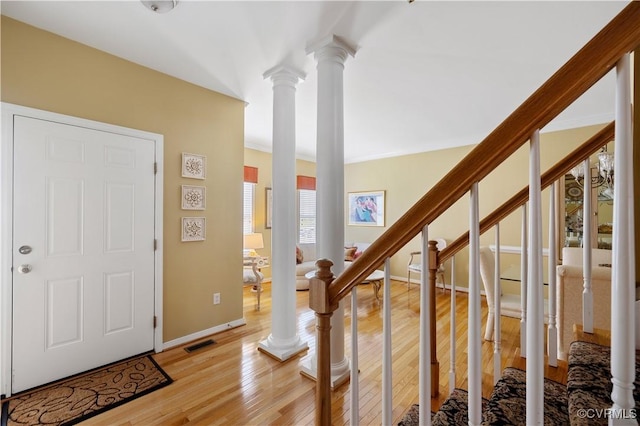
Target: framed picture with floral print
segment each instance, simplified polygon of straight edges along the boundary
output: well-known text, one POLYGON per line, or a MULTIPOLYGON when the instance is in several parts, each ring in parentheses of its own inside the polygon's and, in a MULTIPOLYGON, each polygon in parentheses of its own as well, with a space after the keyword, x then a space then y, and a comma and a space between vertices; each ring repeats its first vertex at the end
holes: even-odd
POLYGON ((205 210, 206 204, 206 187, 201 186, 181 185, 181 190, 182 210, 205 210))
POLYGON ((200 241, 204 241, 206 236, 206 218, 202 217, 182 217, 182 241, 185 242, 200 241))
POLYGON ((206 156, 182 152, 182 177, 197 179, 205 179, 206 175, 206 156))
POLYGON ((266 207, 265 218, 265 229, 272 229, 272 223, 273 201, 273 195, 272 188, 268 187, 265 190, 266 207))

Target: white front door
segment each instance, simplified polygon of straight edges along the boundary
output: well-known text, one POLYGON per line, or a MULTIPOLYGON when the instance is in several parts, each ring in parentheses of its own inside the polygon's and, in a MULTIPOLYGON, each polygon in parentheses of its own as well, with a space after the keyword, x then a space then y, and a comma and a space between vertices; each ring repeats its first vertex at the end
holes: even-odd
POLYGON ((13 272, 12 389, 13 393, 150 350, 154 348, 154 221, 155 206, 154 141, 28 117, 14 116, 14 151, 13 272))

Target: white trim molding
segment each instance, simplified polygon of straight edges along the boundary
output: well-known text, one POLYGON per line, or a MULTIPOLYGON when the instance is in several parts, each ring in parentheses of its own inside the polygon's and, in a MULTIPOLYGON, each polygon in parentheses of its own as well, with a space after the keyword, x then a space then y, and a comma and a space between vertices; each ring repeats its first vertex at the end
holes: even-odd
MULTIPOLYGON (((520 246, 505 246, 501 245, 500 248, 500 253, 517 254, 522 254, 522 247, 520 246)), ((549 254, 549 249, 547 248, 543 248, 542 250, 543 256, 548 256, 549 254)), ((494 253, 495 253, 496 249, 496 245, 489 245, 490 250, 494 253)))
POLYGON ((210 328, 175 339, 165 342, 164 343, 164 348, 167 349, 186 344, 199 339, 206 337, 234 328, 245 325, 246 323, 245 318, 241 318, 236 320, 210 328))

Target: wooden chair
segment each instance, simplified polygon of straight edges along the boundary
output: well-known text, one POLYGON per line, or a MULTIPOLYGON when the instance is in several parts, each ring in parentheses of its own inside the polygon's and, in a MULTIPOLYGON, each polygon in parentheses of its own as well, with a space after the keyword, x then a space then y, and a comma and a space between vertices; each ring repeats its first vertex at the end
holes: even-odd
MULTIPOLYGON (((407 280, 407 288, 409 291, 411 282, 410 279, 411 273, 418 274, 422 274, 422 266, 419 257, 415 257, 421 254, 421 251, 415 251, 410 253, 410 257, 407 268, 408 279, 407 280)), ((444 264, 439 264, 436 273, 436 283, 441 282, 443 291, 445 290, 445 269, 444 264)), ((446 240, 440 238, 434 240, 437 241, 437 245, 438 251, 443 250, 447 245, 446 240)))
POLYGON ((260 311, 260 300, 262 289, 262 283, 264 276, 259 270, 259 257, 249 256, 245 256, 243 259, 243 286, 251 285, 255 291, 256 295, 256 310, 260 311))

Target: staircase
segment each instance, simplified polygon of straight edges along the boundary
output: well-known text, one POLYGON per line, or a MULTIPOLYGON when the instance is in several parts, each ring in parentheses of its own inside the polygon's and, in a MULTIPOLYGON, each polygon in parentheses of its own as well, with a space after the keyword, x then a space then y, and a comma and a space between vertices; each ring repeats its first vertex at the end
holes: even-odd
MULTIPOLYGON (((384 301, 389 300, 391 257, 417 236, 421 237, 421 269, 430 273, 421 275, 418 383, 418 401, 423 410, 419 422, 423 424, 497 424, 566 424, 582 415, 588 424, 594 424, 595 417, 607 417, 603 411, 579 411, 581 394, 570 395, 577 384, 571 382, 566 386, 544 379, 545 366, 542 225, 542 190, 547 178, 552 182, 582 161, 589 167, 589 151, 582 152, 557 164, 542 175, 540 165, 540 131, 612 69, 616 69, 615 142, 616 173, 612 263, 612 348, 603 375, 609 379, 604 407, 623 407, 633 416, 638 396, 633 394, 635 348, 628 343, 634 340, 633 311, 635 267, 631 253, 635 253, 633 197, 633 129, 632 125, 630 52, 640 47, 640 1, 633 1, 604 28, 384 232, 352 265, 337 276, 332 275, 330 260, 318 261, 316 275, 310 282, 309 305, 316 315, 316 374, 315 413, 317 425, 330 425, 332 417, 331 398, 332 365, 331 332, 332 317, 346 296, 357 297, 356 286, 375 270, 385 265, 384 301), (522 315, 520 323, 521 348, 527 359, 527 373, 511 368, 500 373, 501 346, 498 338, 494 343, 494 377, 499 378, 489 401, 482 401, 482 370, 480 316, 480 234, 494 225, 496 233, 496 251, 499 252, 499 225, 505 211, 512 211, 520 206, 524 207, 521 243, 522 275, 521 283, 522 315), (430 418, 431 398, 439 392, 439 362, 436 355, 435 280, 437 265, 448 259, 455 261, 455 253, 468 246, 469 294, 468 324, 466 376, 468 391, 451 389, 456 382, 455 361, 450 365, 449 384, 451 398, 430 418), (508 206, 496 210, 480 221, 479 183, 527 142, 529 146, 529 186, 510 200, 508 206), (429 241, 429 226, 465 196, 469 197, 469 232, 439 253, 433 241, 429 241)), ((381 424, 393 424, 392 323, 390 303, 384 303, 382 323, 381 424)), ((350 424, 358 424, 359 417, 357 329, 352 335, 350 424)), ((557 362, 556 300, 550 296, 547 361, 553 365, 557 362)), ((585 331, 592 331, 594 301, 590 275, 586 271, 582 301, 585 331)), ((556 217, 554 209, 555 183, 550 196, 549 241, 557 241, 552 219, 556 217)), ((495 318, 500 318, 500 291, 494 291, 497 296, 495 318)), ((456 360, 455 339, 451 339, 450 360, 456 360)), ((556 295, 555 280, 549 279, 549 295, 556 295)), ((555 244, 549 244, 549 258, 556 260, 555 244)), ((455 331, 455 309, 451 309, 451 331, 455 331)), ((585 265, 590 265, 591 250, 585 249, 585 265)), ((496 321, 494 336, 500 336, 500 321, 496 321)), ((420 411, 415 406, 411 411, 416 419, 420 411)), ((618 424, 637 424, 634 418, 618 424)), ((590 198, 585 196, 584 205, 589 206, 590 198)), ((594 374, 593 369, 586 368, 584 372, 594 374)), ((554 268, 548 277, 556 277, 554 268)), ((355 315, 351 325, 358 323, 355 315)))
MULTIPOLYGON (((544 422, 545 426, 564 425, 588 426, 608 424, 608 415, 635 418, 636 413, 640 413, 640 351, 636 352, 636 377, 634 393, 635 410, 628 413, 617 413, 609 411, 612 404, 611 396, 612 388, 610 367, 611 353, 610 347, 583 341, 576 341, 571 345, 568 361, 567 385, 548 379, 544 380, 544 422)), ((509 367, 504 370, 502 376, 495 385, 489 400, 483 399, 482 425, 521 425, 526 416, 526 372, 518 368, 509 367)), ((468 423, 468 408, 467 391, 460 389, 455 389, 437 412, 432 415, 432 425, 462 425, 468 423)), ((397 425, 408 426, 418 425, 419 407, 416 403, 397 425)))

